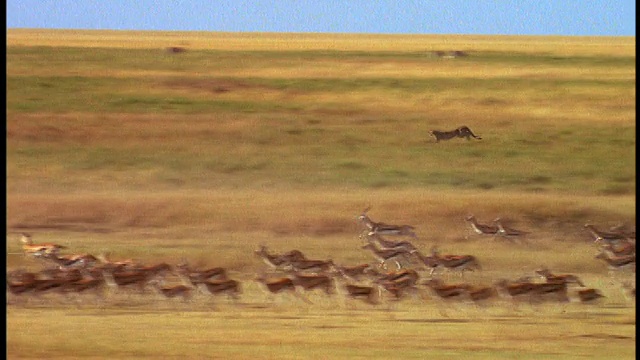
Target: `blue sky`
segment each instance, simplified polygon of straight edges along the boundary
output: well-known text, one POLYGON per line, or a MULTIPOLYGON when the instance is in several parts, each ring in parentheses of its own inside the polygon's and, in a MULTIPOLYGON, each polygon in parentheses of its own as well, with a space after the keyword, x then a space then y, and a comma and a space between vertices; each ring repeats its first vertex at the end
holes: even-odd
POLYGON ((352 33, 411 34, 475 34, 500 35, 635 36, 635 1, 625 0, 510 0, 354 0, 207 0, 7 0, 7 28, 33 28, 198 31, 352 33))

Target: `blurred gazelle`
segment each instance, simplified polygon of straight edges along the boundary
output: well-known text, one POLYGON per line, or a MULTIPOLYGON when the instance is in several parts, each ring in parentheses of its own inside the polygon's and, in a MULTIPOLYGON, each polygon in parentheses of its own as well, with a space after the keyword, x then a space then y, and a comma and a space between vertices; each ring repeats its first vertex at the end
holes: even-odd
POLYGON ((408 256, 412 253, 404 249, 391 249, 377 248, 373 243, 369 243, 362 247, 362 249, 370 249, 379 262, 379 266, 386 269, 386 262, 390 260, 394 261, 398 269, 402 268, 402 266, 398 260, 402 258, 406 261, 409 260, 408 256))
POLYGON ((409 236, 417 240, 417 236, 414 231, 414 227, 410 225, 394 225, 388 224, 381 222, 376 222, 367 216, 367 212, 372 208, 369 206, 358 216, 358 220, 364 224, 367 229, 367 231, 361 235, 371 236, 375 234, 382 235, 396 235, 409 236))
POLYGON ((602 231, 596 228, 594 225, 588 223, 583 226, 591 233, 591 234, 596 242, 603 241, 603 240, 614 241, 623 240, 627 238, 627 237, 623 232, 615 231, 612 232, 602 231))
POLYGON ((576 275, 570 274, 565 274, 559 275, 553 274, 547 267, 543 267, 535 271, 536 274, 545 279, 546 282, 563 282, 569 284, 569 283, 576 284, 582 287, 586 286, 576 275))
MULTIPOLYGON (((480 264, 476 257, 472 255, 441 255, 438 249, 434 246, 431 250, 431 261, 435 262, 436 265, 431 267, 441 266, 450 271, 459 271, 461 276, 464 277, 464 271, 470 271, 481 270, 480 264)), ((426 261, 424 265, 427 265, 426 261)))
POLYGON ((498 229, 497 235, 507 238, 513 238, 525 236, 529 234, 529 232, 515 229, 503 225, 501 218, 495 218, 494 223, 498 229))
POLYGON ((469 222, 474 232, 480 235, 495 235, 498 233, 499 229, 497 226, 485 224, 478 223, 474 215, 470 215, 465 218, 465 221, 469 222))
POLYGON ((57 254, 61 248, 62 249, 67 247, 58 244, 52 243, 46 243, 34 244, 31 235, 26 233, 22 233, 20 240, 23 243, 22 248, 25 254, 25 255, 40 256, 53 254, 57 254))

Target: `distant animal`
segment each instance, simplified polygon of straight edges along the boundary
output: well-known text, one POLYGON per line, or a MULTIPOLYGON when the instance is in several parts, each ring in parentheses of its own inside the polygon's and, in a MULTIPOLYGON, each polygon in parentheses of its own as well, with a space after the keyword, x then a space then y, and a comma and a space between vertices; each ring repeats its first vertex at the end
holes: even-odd
POLYGON ((441 140, 449 140, 455 138, 465 138, 469 141, 471 137, 481 140, 482 138, 474 134, 468 126, 463 126, 451 131, 446 131, 430 130, 430 134, 435 137, 437 143, 441 140))
POLYGON ((440 58, 447 58, 447 59, 467 56, 467 53, 463 51, 443 51, 439 50, 441 51, 434 51, 433 54, 440 58))
POLYGON ((186 49, 182 47, 169 47, 165 50, 170 53, 182 53, 186 51, 186 49))

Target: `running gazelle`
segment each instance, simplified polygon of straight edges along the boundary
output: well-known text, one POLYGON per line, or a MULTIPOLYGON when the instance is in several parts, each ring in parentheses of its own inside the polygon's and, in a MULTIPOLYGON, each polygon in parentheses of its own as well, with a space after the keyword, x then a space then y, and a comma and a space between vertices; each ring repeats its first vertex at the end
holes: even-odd
POLYGON ((415 233, 415 228, 410 225, 396 225, 388 224, 381 222, 376 222, 369 218, 367 214, 371 207, 369 206, 358 216, 358 220, 365 225, 366 229, 361 235, 362 236, 382 235, 386 235, 409 236, 417 240, 417 236, 415 233))
POLYGON ((22 233, 20 240, 23 243, 22 248, 26 256, 27 255, 36 256, 53 255, 53 254, 57 255, 61 249, 65 249, 66 247, 58 244, 52 243, 45 243, 35 244, 30 234, 26 233, 22 233))

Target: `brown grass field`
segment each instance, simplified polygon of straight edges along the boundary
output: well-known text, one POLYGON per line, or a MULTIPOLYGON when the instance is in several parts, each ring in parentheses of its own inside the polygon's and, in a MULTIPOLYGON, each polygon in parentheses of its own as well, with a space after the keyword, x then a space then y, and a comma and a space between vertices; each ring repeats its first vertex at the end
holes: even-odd
MULTIPOLYGON (((46 263, 24 256, 18 240, 21 232, 31 233, 35 242, 53 242, 66 246, 64 254, 109 252, 113 260, 131 258, 146 264, 187 260, 196 267, 222 266, 244 286, 239 301, 199 294, 187 302, 145 294, 107 292, 102 299, 90 294, 19 296, 7 293, 7 354, 9 359, 131 359, 135 358, 294 359, 450 359, 635 359, 635 300, 625 296, 622 281, 635 282, 635 271, 610 274, 604 263, 594 258, 598 249, 584 227, 587 222, 604 229, 621 224, 635 227, 635 38, 581 37, 443 36, 97 31, 8 29, 7 36, 7 272, 17 269, 40 270, 46 263), (480 307, 462 302, 443 304, 428 296, 393 301, 385 294, 378 305, 310 292, 311 305, 291 296, 266 296, 254 278, 267 268, 252 252, 262 243, 278 253, 297 248, 310 257, 347 265, 375 262, 358 235, 362 229, 356 218, 368 206, 373 220, 414 225, 418 236, 415 245, 426 254, 434 244, 444 253, 471 254, 479 259, 483 270, 466 274, 464 281, 477 285, 529 275, 540 266, 580 276, 586 286, 599 289, 606 297, 591 305, 577 302, 514 305, 502 298, 480 307), (531 232, 522 242, 476 236, 464 219, 471 213, 485 224, 498 216, 513 227, 531 232), (482 140, 454 139, 436 144, 427 132, 436 129, 447 130, 467 124, 482 140), (465 58, 436 58, 434 51, 466 51, 465 58), (184 47, 184 53, 168 53, 167 47, 184 47)), ((449 282, 463 281, 455 275, 443 275, 449 282)))

